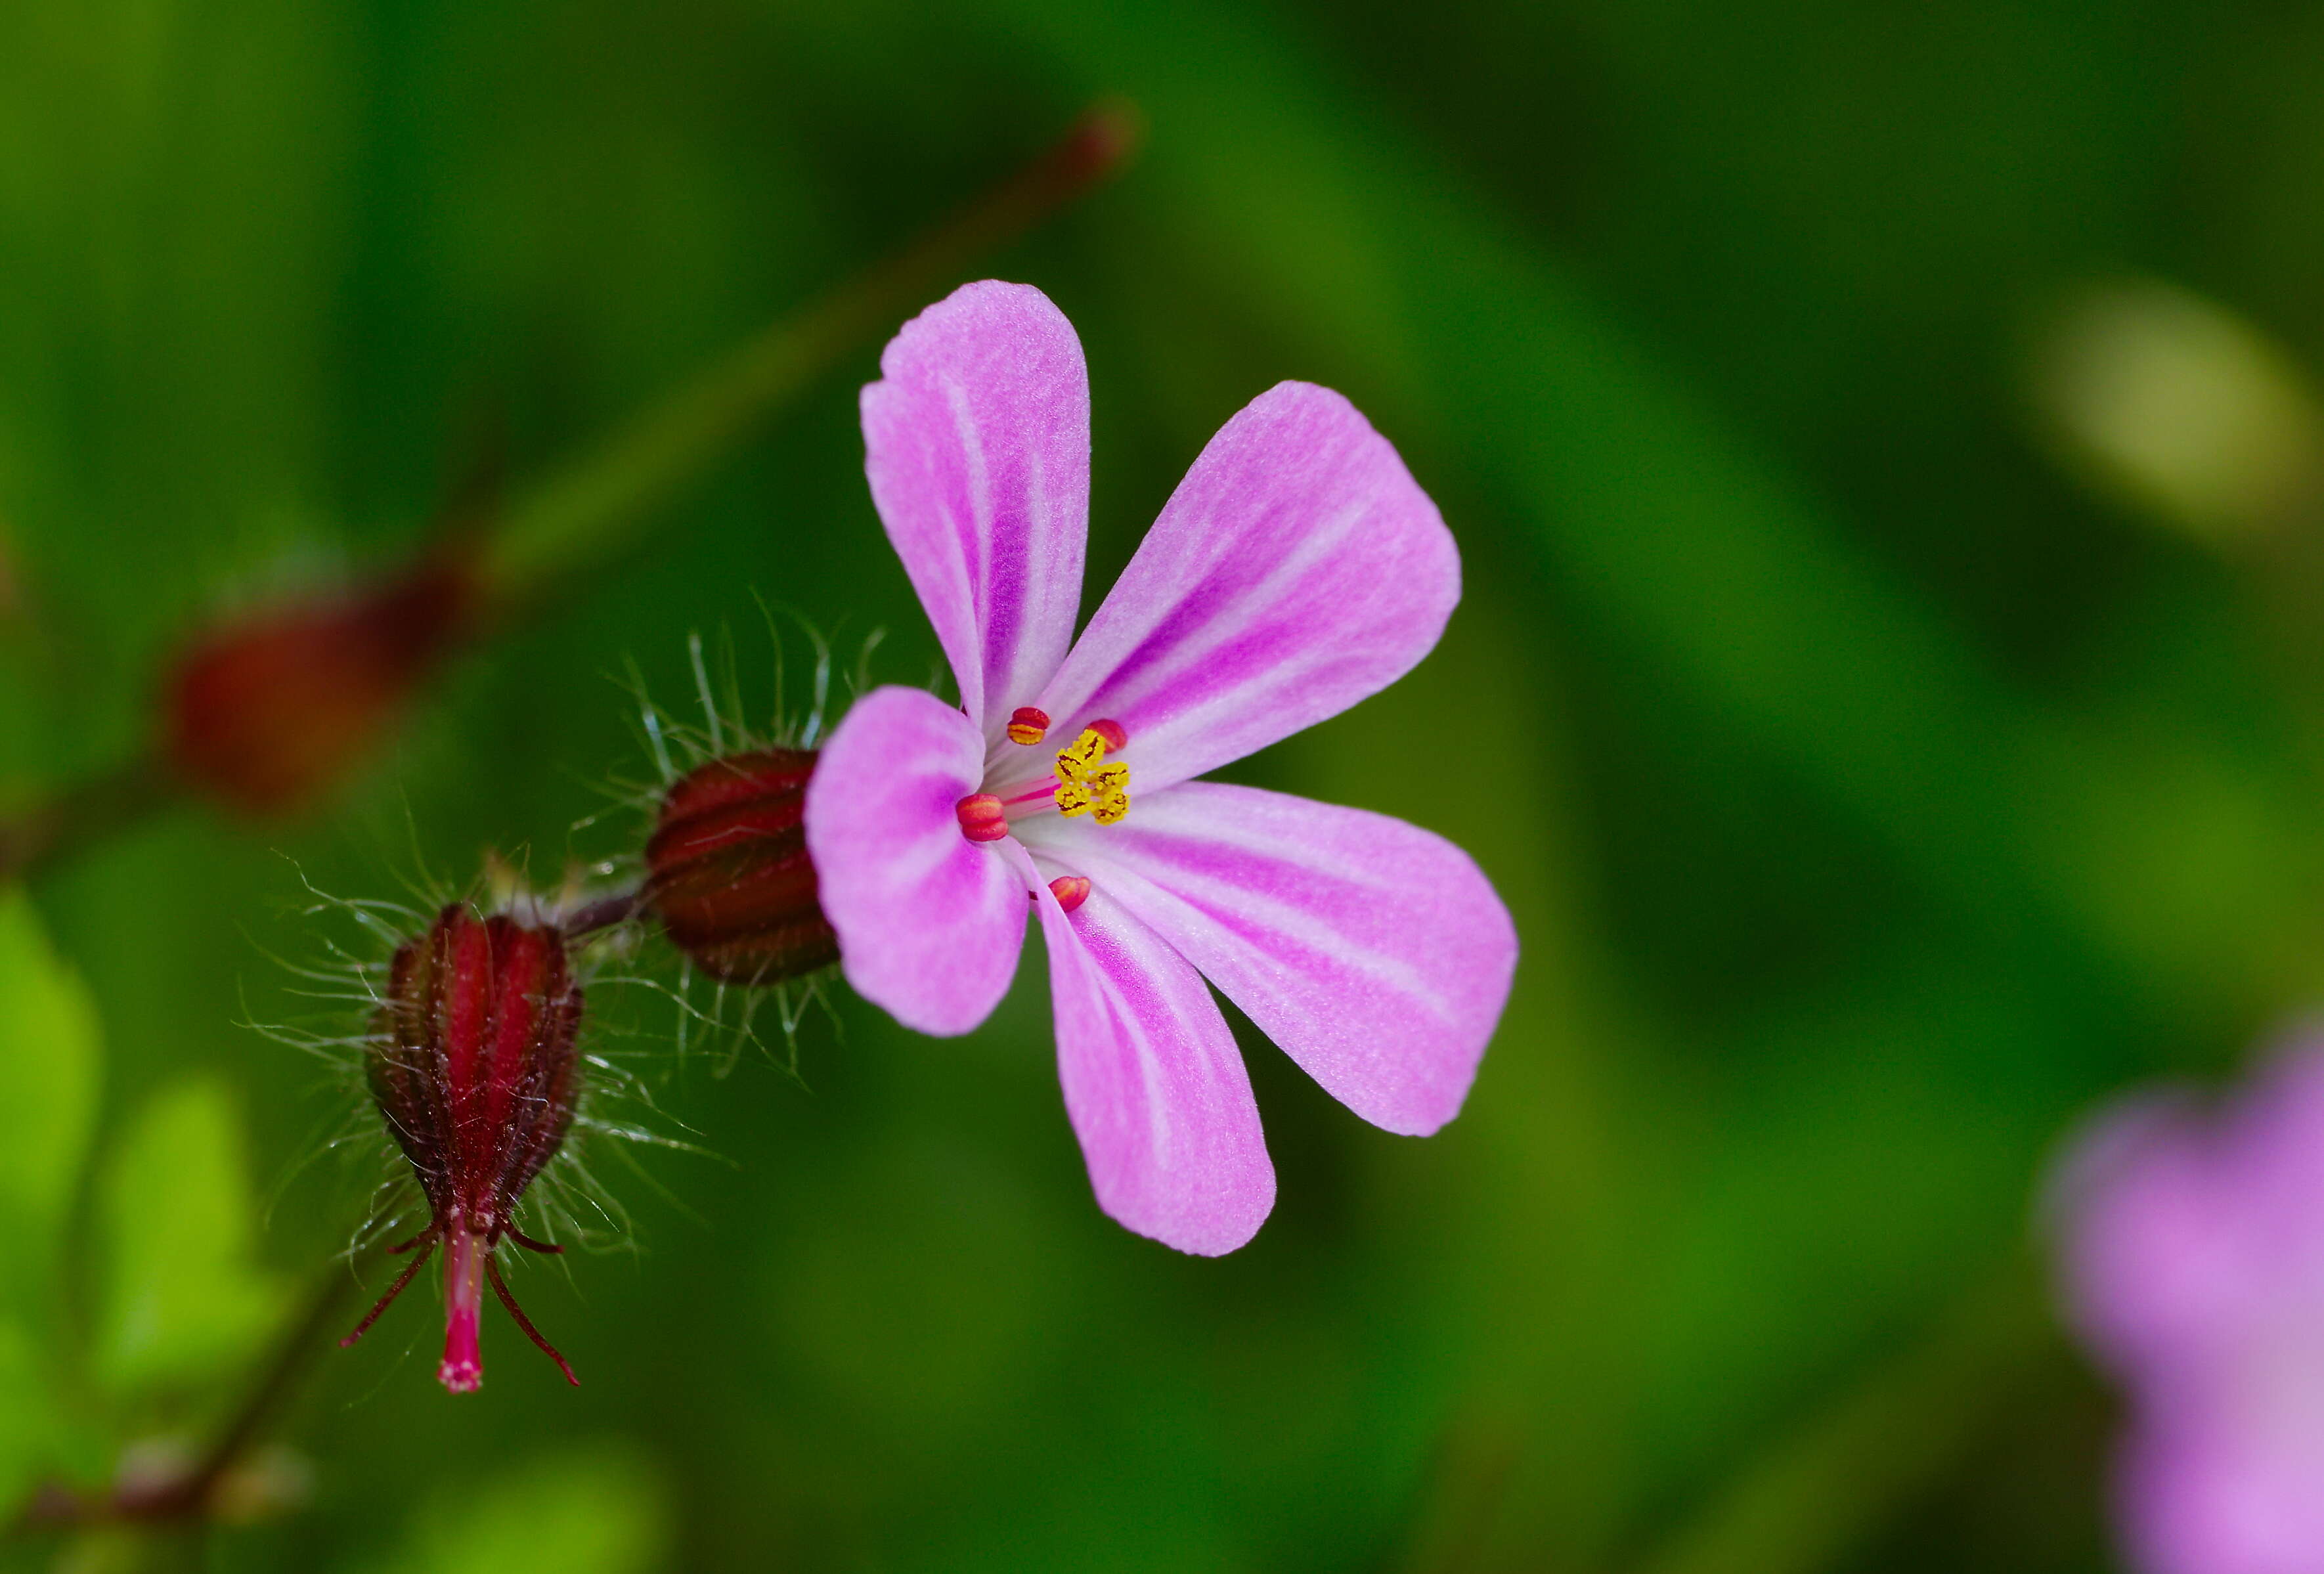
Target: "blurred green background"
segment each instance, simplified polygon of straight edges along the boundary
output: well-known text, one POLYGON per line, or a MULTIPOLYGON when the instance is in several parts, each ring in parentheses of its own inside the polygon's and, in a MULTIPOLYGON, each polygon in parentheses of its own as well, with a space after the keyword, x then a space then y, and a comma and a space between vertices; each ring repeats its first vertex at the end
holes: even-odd
MULTIPOLYGON (((2271 515, 2157 505, 2041 402, 2059 315, 2097 284, 2157 275, 2240 313, 2292 369, 2324 358, 2324 9, 2290 3, 1713 5, 1647 0, 993 5, 0 0, 0 780, 22 802, 129 757, 150 730, 160 662, 219 611, 396 560, 493 441, 521 491, 761 326, 857 272, 1038 151, 1096 94, 1135 99, 1150 141, 1128 174, 973 270, 1043 287, 1082 332, 1094 394, 1093 603, 1211 430, 1281 377, 1340 387, 1396 442, 1460 538, 1470 589, 1440 651, 1395 690, 1231 774, 1406 816, 1471 848, 1512 906, 1526 950, 1510 1009, 1462 1118, 1425 1144, 1364 1127, 1242 1026, 1282 1194, 1256 1243, 1218 1263, 1176 1256, 1098 1215, 1058 1100, 1038 962, 986 1028, 959 1043, 915 1038, 839 990, 789 1050, 677 1058, 675 1009, 648 989, 598 988, 604 1039, 709 1156, 584 1153, 632 1216, 632 1250, 519 1267, 516 1289, 584 1378, 572 1390, 493 1313, 484 1391, 453 1400, 431 1380, 440 1321, 424 1291, 312 1370, 277 1430, 280 1512, 205 1535, 17 1535, 0 1556, 23 1568, 1647 1570, 2101 1569, 2107 1401, 2046 1331, 2026 1250, 2043 1160, 2093 1099, 2160 1071, 2216 1071, 2314 992, 2324 955, 2324 635, 2306 492, 2271 515)), ((455 664, 362 777, 295 824, 181 808, 43 873, 0 925, 0 1487, 106 1479, 124 1446, 202 1439, 361 1212, 368 1170, 304 1162, 347 1108, 327 1069, 247 1026, 319 1018, 290 968, 352 936, 304 891, 402 899, 416 868, 464 882, 489 847, 554 872, 625 851, 626 812, 574 829, 649 769, 622 673, 681 707, 689 633, 729 630, 754 705, 772 704, 760 598, 795 608, 884 681, 925 681, 937 655, 868 503, 854 404, 885 327, 664 511, 622 568, 455 664)))

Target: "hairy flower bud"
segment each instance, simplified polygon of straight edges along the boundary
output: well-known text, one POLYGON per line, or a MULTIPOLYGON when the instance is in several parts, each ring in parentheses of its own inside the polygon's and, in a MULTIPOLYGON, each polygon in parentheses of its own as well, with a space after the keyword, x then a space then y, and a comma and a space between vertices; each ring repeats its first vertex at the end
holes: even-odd
POLYGON ((488 1282, 518 1325, 576 1382, 570 1368, 526 1319, 501 1276, 492 1254, 503 1239, 549 1254, 562 1248, 531 1239, 515 1227, 513 1213, 527 1187, 558 1150, 571 1125, 579 1091, 580 1068, 576 1048, 584 994, 573 979, 563 934, 554 926, 525 924, 504 915, 480 919, 462 905, 446 907, 425 934, 405 942, 397 952, 366 1054, 367 1082, 391 1133, 412 1167, 431 1211, 428 1229, 393 1250, 419 1253, 344 1345, 355 1342, 411 1279, 438 1243, 446 1249, 447 1341, 438 1376, 454 1393, 473 1391, 482 1381, 479 1329, 483 1286, 488 1282))
POLYGON ((339 595, 298 603, 215 630, 194 640, 177 659, 164 692, 163 745, 169 762, 187 780, 248 814, 278 814, 327 787, 370 747, 456 639, 473 611, 476 590, 465 562, 447 554, 403 575, 339 595))
POLYGON ((808 750, 767 749, 723 757, 700 766, 674 783, 666 793, 646 853, 645 902, 671 940, 699 969, 715 980, 748 985, 771 983, 809 973, 838 960, 837 942, 817 903, 817 876, 807 851, 803 824, 804 793, 817 756, 808 750))

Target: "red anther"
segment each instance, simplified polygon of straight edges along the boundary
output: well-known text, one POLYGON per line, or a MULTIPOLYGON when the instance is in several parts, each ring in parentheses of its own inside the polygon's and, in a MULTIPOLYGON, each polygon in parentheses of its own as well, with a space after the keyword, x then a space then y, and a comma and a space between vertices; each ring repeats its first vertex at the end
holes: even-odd
POLYGON ((1064 912, 1069 914, 1076 910, 1088 898, 1092 887, 1092 881, 1086 877, 1067 875, 1057 877, 1049 883, 1049 889, 1064 912))
POLYGON ((998 796, 987 793, 968 795, 958 800, 954 809, 964 834, 971 842, 986 842, 1001 840, 1009 834, 1005 806, 998 796))
POLYGON ((838 959, 836 938, 819 908, 819 883, 806 846, 803 824, 804 794, 817 757, 810 750, 769 749, 714 759, 678 780, 664 796, 655 832, 647 845, 645 902, 673 944, 712 979, 745 985, 773 983, 815 971, 838 959))
POLYGON ((1045 712, 1034 707, 1020 707, 1013 712, 1007 728, 1007 734, 1012 741, 1024 746, 1038 744, 1043 740, 1050 724, 1050 719, 1045 712))
POLYGON ((1104 742, 1110 751, 1118 751, 1125 747, 1127 740, 1126 732, 1120 723, 1111 719, 1100 719, 1088 723, 1087 730, 1096 732, 1104 742))

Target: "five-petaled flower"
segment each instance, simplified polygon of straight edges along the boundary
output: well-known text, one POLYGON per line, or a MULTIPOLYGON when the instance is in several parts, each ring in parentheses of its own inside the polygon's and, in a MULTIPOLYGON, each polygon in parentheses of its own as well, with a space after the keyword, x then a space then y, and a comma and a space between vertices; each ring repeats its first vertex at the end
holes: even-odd
POLYGON ((2116 1464, 2116 1517, 2131 1566, 2148 1574, 2310 1574, 2324 1566, 2324 1036, 2312 1029, 2281 1052, 2231 1102, 2213 1110, 2183 1095, 2150 1095, 2117 1108, 2074 1146, 2055 1195, 2065 1297, 2072 1322, 2099 1362, 2125 1385, 2131 1402, 2129 1427, 2116 1464))
POLYGON ((970 1031, 996 1007, 1015 972, 1031 897, 1047 941, 1061 1083, 1101 1206, 1127 1227, 1192 1253, 1223 1254, 1249 1241, 1270 1210, 1276 1186, 1248 1076, 1206 977, 1333 1096, 1385 1129, 1425 1136, 1457 1113, 1505 1002, 1517 949, 1507 910, 1466 854, 1439 837, 1389 817, 1196 778, 1342 711, 1405 674, 1434 645, 1459 595, 1459 555, 1436 510, 1387 443, 1340 394, 1307 383, 1279 383, 1231 419, 1196 460, 1109 596, 1075 640, 1087 523, 1089 404, 1082 348, 1069 323, 1038 290, 991 281, 969 285, 905 326, 862 400, 872 495, 959 685, 957 708, 915 688, 882 687, 859 701, 831 739, 807 791, 806 835, 850 983, 908 1026, 943 1036, 970 1031))

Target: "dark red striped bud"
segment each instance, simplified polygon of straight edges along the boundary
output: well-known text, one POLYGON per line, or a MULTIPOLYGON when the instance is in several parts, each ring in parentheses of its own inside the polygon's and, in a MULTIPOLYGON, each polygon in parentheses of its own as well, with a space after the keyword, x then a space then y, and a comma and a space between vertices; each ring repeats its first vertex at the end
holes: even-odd
POLYGON ((814 971, 838 960, 836 938, 818 907, 816 874, 807 851, 803 819, 805 788, 816 759, 810 750, 769 749, 719 758, 694 769, 668 789, 646 854, 645 902, 674 944, 712 979, 747 985, 774 983, 814 971))
POLYGON ((563 1358, 536 1331, 506 1287, 492 1255, 503 1238, 540 1252, 562 1249, 530 1238, 514 1226, 513 1213, 526 1189, 561 1146, 570 1127, 580 1090, 576 1041, 583 1003, 560 930, 499 916, 482 919, 457 905, 445 907, 426 933, 404 943, 396 953, 366 1056, 368 1083, 391 1133, 410 1164, 431 1210, 429 1228, 394 1250, 419 1253, 345 1343, 353 1344, 405 1286, 439 1243, 446 1251, 447 1340, 438 1379, 456 1394, 473 1391, 482 1381, 479 1327, 483 1287, 488 1282, 521 1328, 576 1383, 563 1358))
POLYGON ((333 783, 373 745, 463 630, 474 609, 476 590, 465 563, 444 557, 389 582, 261 614, 199 636, 178 658, 164 691, 163 747, 171 765, 189 782, 249 814, 272 814, 289 809, 333 783))

